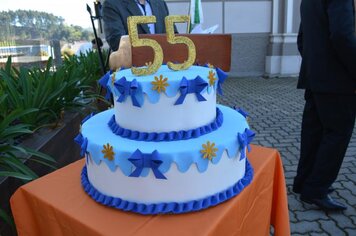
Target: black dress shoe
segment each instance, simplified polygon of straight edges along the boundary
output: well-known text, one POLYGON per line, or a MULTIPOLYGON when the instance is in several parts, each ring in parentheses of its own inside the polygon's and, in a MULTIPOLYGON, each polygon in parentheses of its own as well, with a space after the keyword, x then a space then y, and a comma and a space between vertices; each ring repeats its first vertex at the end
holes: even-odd
POLYGON ((346 210, 347 208, 346 206, 341 203, 334 200, 331 196, 327 195, 323 198, 309 198, 302 195, 301 194, 300 200, 301 198, 301 201, 311 204, 315 204, 316 205, 323 210, 328 211, 339 211, 346 210))

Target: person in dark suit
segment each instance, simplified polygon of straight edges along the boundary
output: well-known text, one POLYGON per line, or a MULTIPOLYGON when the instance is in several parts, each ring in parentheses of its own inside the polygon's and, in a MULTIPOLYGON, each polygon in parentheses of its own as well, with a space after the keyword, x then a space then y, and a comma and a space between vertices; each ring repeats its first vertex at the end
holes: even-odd
POLYGON ((117 50, 119 46, 121 36, 128 34, 127 18, 130 16, 136 16, 145 15, 149 16, 152 15, 156 16, 156 24, 140 24, 138 27, 138 34, 151 34, 166 33, 164 18, 169 15, 168 8, 166 4, 163 0, 106 0, 103 4, 103 12, 104 30, 108 44, 113 51, 117 50))
POLYGON ((297 87, 305 90, 305 105, 303 114, 301 136, 301 152, 296 176, 294 180, 293 191, 300 194, 301 201, 317 205, 324 210, 345 210, 346 206, 332 198, 329 193, 333 191, 331 185, 336 179, 348 146, 354 128, 356 108, 356 46, 355 23, 355 8, 353 0, 302 0, 300 9, 301 15, 301 23, 298 38, 298 48, 302 57, 302 63, 297 87))

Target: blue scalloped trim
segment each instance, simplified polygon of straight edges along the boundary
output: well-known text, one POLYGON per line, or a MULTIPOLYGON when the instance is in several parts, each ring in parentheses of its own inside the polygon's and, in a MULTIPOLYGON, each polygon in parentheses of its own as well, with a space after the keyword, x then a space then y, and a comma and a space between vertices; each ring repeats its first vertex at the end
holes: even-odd
MULTIPOLYGON (((143 106, 146 101, 145 95, 147 95, 147 99, 150 103, 154 104, 158 102, 163 93, 159 93, 155 90, 152 90, 152 86, 151 82, 153 81, 154 77, 162 75, 168 78, 169 86, 166 87, 165 95, 170 98, 175 96, 180 93, 180 84, 183 77, 185 77, 190 80, 194 79, 199 76, 208 83, 210 81, 207 79, 208 71, 205 71, 198 68, 194 68, 180 73, 175 72, 169 69, 166 65, 162 65, 160 69, 154 75, 141 76, 138 82, 138 87, 135 96, 139 105, 143 106)), ((209 94, 217 90, 220 94, 221 90, 221 85, 226 78, 223 76, 221 76, 221 70, 217 68, 207 68, 202 66, 198 66, 205 69, 214 70, 218 78, 217 82, 215 82, 213 86, 208 86, 203 89, 200 93, 206 92, 209 94)), ((115 81, 117 81, 123 77, 130 81, 138 77, 131 73, 131 71, 128 67, 127 69, 121 69, 120 72, 115 74, 115 81)), ((115 86, 113 85, 111 80, 105 77, 106 80, 102 79, 102 83, 106 82, 106 86, 111 93, 118 97, 120 97, 121 94, 115 86)))
POLYGON ((82 171, 81 178, 81 182, 84 189, 86 193, 92 197, 95 201, 101 204, 123 210, 124 211, 129 211, 145 215, 152 214, 161 214, 172 213, 177 214, 189 212, 198 211, 218 204, 224 202, 240 193, 244 188, 250 184, 253 178, 253 168, 246 158, 246 165, 245 174, 243 178, 241 179, 231 187, 225 190, 208 197, 202 199, 196 200, 180 203, 173 202, 167 203, 149 204, 145 204, 127 201, 120 198, 113 197, 107 196, 99 192, 89 181, 87 175, 87 169, 85 165, 82 171))
POLYGON ((114 114, 108 123, 108 125, 113 133, 119 136, 133 140, 140 141, 152 141, 156 142, 165 141, 170 141, 187 140, 193 138, 197 138, 201 136, 212 132, 220 128, 223 123, 223 114, 218 107, 216 110, 216 119, 211 123, 207 125, 193 129, 187 130, 164 132, 156 133, 158 132, 144 132, 136 131, 124 128, 117 124, 115 120, 115 116, 114 114))

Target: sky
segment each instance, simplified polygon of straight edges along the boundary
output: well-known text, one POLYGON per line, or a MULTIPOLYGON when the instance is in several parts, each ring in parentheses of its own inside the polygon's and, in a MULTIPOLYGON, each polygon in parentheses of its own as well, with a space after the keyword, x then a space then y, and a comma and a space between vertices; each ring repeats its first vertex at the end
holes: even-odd
POLYGON ((95 14, 94 5, 94 0, 0 0, 0 11, 15 10, 21 9, 22 10, 33 10, 42 11, 63 17, 68 25, 78 25, 84 28, 92 28, 91 23, 90 16, 86 9, 86 4, 88 4, 92 9, 93 14, 95 14))

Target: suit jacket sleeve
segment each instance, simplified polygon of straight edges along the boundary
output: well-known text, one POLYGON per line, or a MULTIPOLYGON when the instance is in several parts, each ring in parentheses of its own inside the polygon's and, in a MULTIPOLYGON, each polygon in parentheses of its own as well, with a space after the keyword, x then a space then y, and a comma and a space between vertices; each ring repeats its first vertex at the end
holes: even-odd
POLYGON ((354 9, 353 4, 353 0, 327 0, 327 10, 329 23, 330 37, 332 44, 336 51, 339 58, 350 73, 353 79, 356 81, 356 48, 355 21, 354 9))
POLYGON ((125 29, 122 17, 123 17, 120 12, 120 6, 119 2, 121 1, 116 1, 116 2, 108 0, 104 2, 103 7, 103 12, 104 30, 107 42, 112 50, 115 51, 118 49, 120 40, 122 35, 127 35, 126 29, 125 29))
POLYGON ((303 46, 303 32, 302 25, 300 22, 299 30, 298 34, 297 41, 298 50, 301 56, 302 56, 303 46))

